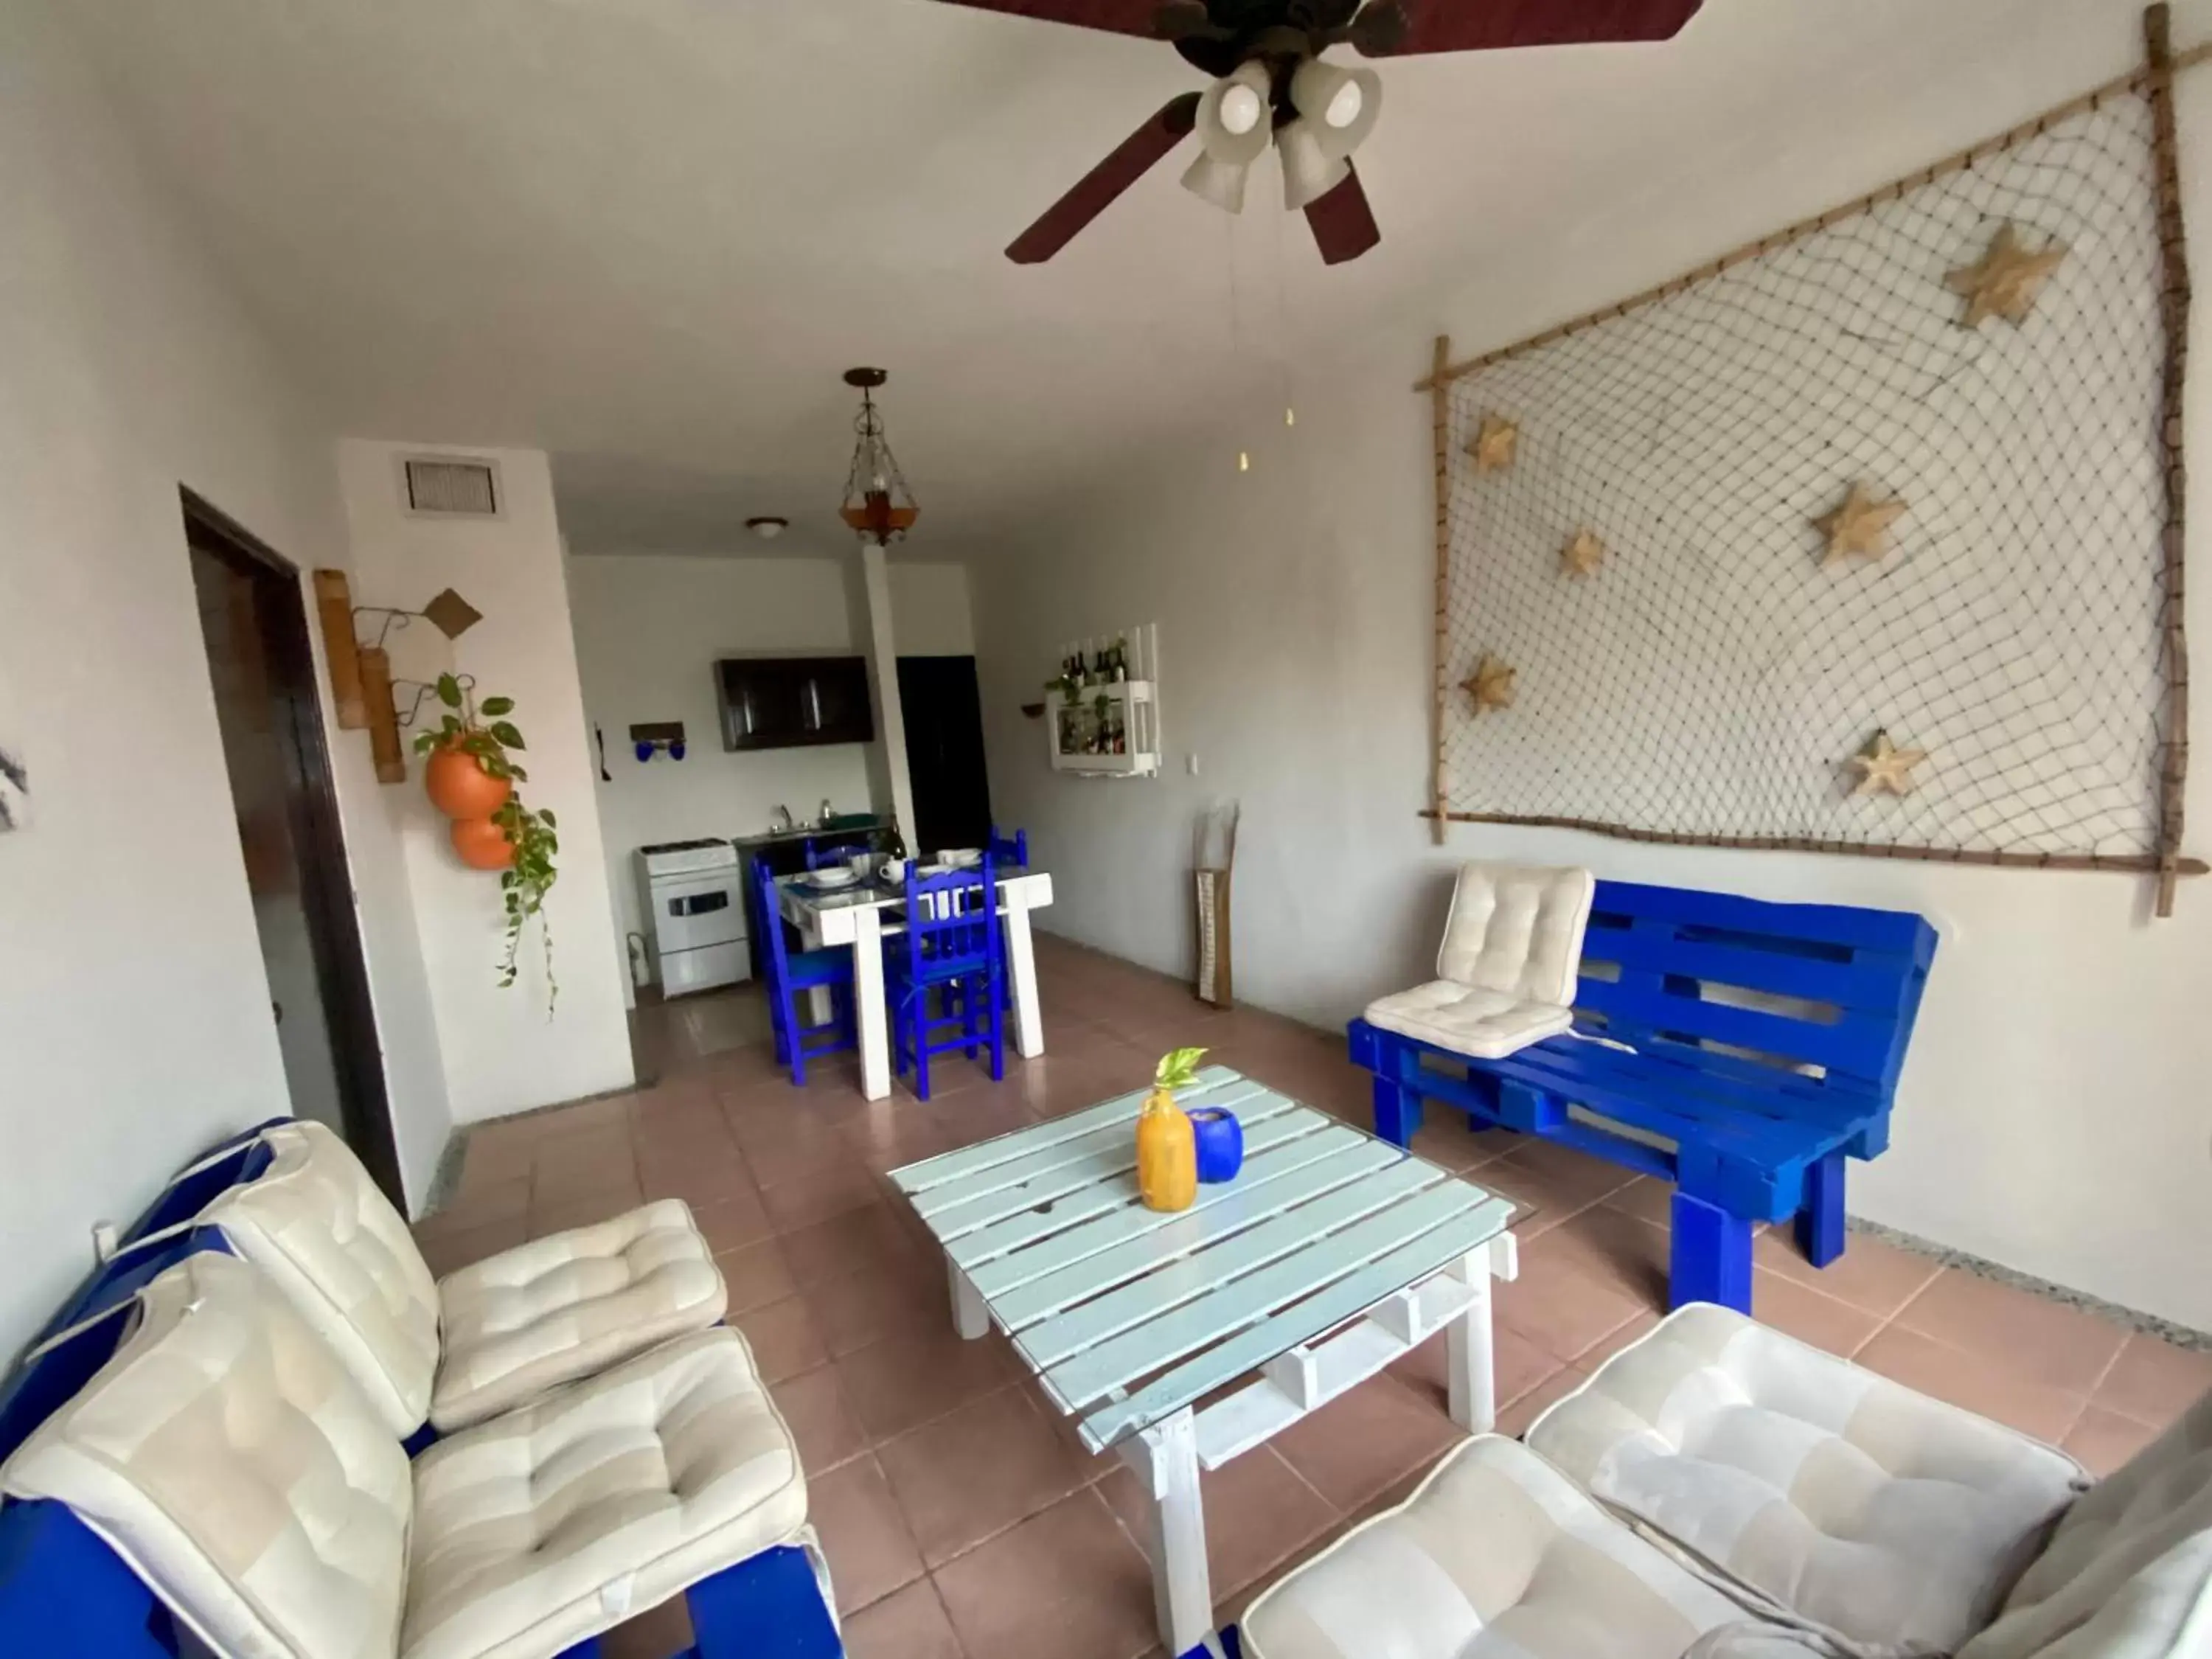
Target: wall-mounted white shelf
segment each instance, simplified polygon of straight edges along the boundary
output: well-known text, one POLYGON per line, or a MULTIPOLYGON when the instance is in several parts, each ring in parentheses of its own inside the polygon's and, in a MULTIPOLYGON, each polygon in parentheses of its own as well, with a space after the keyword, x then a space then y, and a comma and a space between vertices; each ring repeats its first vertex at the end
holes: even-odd
MULTIPOLYGON (((1056 688, 1047 692, 1044 724, 1052 769, 1074 777, 1150 777, 1160 773, 1162 751, 1156 624, 1147 623, 1109 637, 1127 642, 1127 679, 1094 679, 1072 691, 1056 688)), ((1063 655, 1091 658, 1103 641, 1083 641, 1064 647, 1063 655)))

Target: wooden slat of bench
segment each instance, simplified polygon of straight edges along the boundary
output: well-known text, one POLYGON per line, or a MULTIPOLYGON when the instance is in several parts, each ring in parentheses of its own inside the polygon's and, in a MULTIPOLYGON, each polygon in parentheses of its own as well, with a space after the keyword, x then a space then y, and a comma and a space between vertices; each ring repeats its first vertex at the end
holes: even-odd
POLYGON ((1857 1125, 1828 1125, 1755 1115, 1696 1095, 1660 1088, 1652 1079, 1556 1069, 1527 1063, 1532 1049, 1489 1066, 1495 1074, 1508 1081, 1538 1089, 1612 1120, 1679 1142, 1692 1142, 1750 1164, 1774 1167, 1798 1163, 1850 1139, 1857 1125))
POLYGON ((1883 1109, 1878 1097, 1841 1092, 1808 1099, 1780 1086, 1768 1087, 1680 1058, 1686 1050, 1625 1054, 1600 1043, 1557 1037, 1486 1066, 1492 1073, 1572 1097, 1577 1087, 1601 1087, 1617 1093, 1644 1094, 1677 1113, 1703 1122, 1742 1121, 1749 1133, 1766 1126, 1830 1134, 1849 1133, 1883 1109))
POLYGON ((1607 880, 1596 883, 1593 919, 1614 916, 1645 917, 1693 926, 1719 927, 1735 932, 1892 952, 1910 958, 1921 952, 1934 934, 1924 920, 1915 914, 1854 907, 1783 903, 1722 893, 1607 880))
POLYGON ((1864 1077, 1878 1076, 1896 1030, 1896 1020, 1852 1010, 1836 1024, 1826 1024, 1640 986, 1626 975, 1618 982, 1583 980, 1577 991, 1577 1007, 1604 1015, 1608 1033, 1634 1043, 1646 1033, 1680 1032, 1864 1077))
POLYGON ((1842 961, 1680 936, 1682 932, 1705 932, 1686 924, 1673 937, 1629 928, 1593 929, 1585 933, 1583 962, 1609 962, 1835 1006, 1879 1012, 1894 1020, 1904 994, 1906 962, 1889 953, 1854 952, 1842 961))

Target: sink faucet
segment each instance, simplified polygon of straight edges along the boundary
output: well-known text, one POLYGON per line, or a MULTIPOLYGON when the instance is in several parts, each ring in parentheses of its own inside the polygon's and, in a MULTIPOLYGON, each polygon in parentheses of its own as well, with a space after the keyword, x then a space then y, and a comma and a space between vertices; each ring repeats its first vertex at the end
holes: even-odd
POLYGON ((774 807, 769 828, 771 833, 787 833, 796 828, 787 806, 779 803, 774 807))

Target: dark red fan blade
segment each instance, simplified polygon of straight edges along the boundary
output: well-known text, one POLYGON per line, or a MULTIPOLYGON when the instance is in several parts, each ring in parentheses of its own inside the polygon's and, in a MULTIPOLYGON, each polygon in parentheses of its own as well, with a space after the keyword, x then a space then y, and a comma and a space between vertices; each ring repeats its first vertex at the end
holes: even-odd
POLYGON ((1155 39, 1154 20, 1160 0, 943 0, 946 3, 1059 23, 1155 39))
POLYGON ((1668 40, 1679 32, 1698 10, 1703 0, 1395 0, 1409 23, 1403 38, 1387 55, 1400 56, 1503 48, 1668 40))
POLYGON ((1382 237, 1356 170, 1336 186, 1305 207, 1304 211, 1325 263, 1333 265, 1356 259, 1378 245, 1382 237))
POLYGON ((1190 92, 1170 101, 1121 144, 1031 225, 1006 251, 1008 258, 1020 264, 1042 263, 1054 256, 1193 131, 1200 94, 1190 92))

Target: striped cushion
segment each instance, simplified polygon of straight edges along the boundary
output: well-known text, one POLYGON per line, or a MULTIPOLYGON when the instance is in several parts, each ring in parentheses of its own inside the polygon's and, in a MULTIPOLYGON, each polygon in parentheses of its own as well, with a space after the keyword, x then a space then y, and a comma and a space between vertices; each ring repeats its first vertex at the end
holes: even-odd
POLYGON ((319 1122, 299 1121, 271 1127, 263 1135, 272 1161, 259 1178, 223 1192, 201 1218, 221 1229, 236 1252, 267 1273, 289 1297, 309 1325, 337 1352, 396 1438, 413 1433, 428 1415, 439 1355, 439 1307, 437 1289, 404 1221, 339 1137, 319 1122))
POLYGON ((1530 1001, 1565 1007, 1573 1003, 1584 933, 1595 896, 1595 878, 1588 869, 1522 866, 1477 860, 1462 866, 1437 963, 1439 978, 1530 1001))
POLYGON ((1249 1608, 1240 1631, 1249 1659, 1679 1659, 1703 1636, 1744 1620, 1743 1611, 1623 1528, 1522 1445, 1495 1436, 1471 1440, 1440 1465, 1407 1502, 1368 1522, 1265 1592, 1249 1608))
POLYGON ((53 1498, 74 1510, 218 1653, 300 1659, 391 1659, 398 1639, 411 1497, 408 1458, 362 1389, 281 1291, 246 1262, 212 1251, 194 1255, 157 1277, 141 1294, 137 1327, 85 1389, 47 1419, 0 1471, 0 1487, 15 1498, 53 1498))
POLYGON ((1996 1623, 1961 1649, 1959 1659, 2055 1659, 2059 1653, 2109 1659, 2160 1659, 2212 1653, 2212 1395, 2206 1395, 2146 1449, 2078 1500, 2061 1522, 2046 1549, 2015 1586, 1996 1623))
POLYGON ((801 1534, 806 1517, 805 1486, 792 1441, 735 1331, 699 1331, 430 1448, 418 1460, 405 1626, 399 1659, 543 1659, 676 1594, 690 1583, 801 1534))
POLYGON ((1573 1019, 1569 1008, 1522 1000, 1449 981, 1438 981, 1379 999, 1368 1006, 1364 1015, 1370 1024, 1474 1058, 1499 1058, 1570 1028, 1573 1019))
POLYGON ((437 1284, 445 1350, 428 1410, 441 1433, 488 1418, 678 1334, 712 1327, 726 1311, 726 1288, 686 1204, 672 1198, 650 1204, 613 1219, 539 1239, 461 1269, 437 1284))
POLYGON ((1621 1516, 1769 1606, 1864 1647, 1953 1650, 1990 1620, 2084 1480, 2078 1464, 2051 1449, 1711 1304, 1692 1304, 1678 1311, 1537 1420, 1527 1443, 1621 1516))

